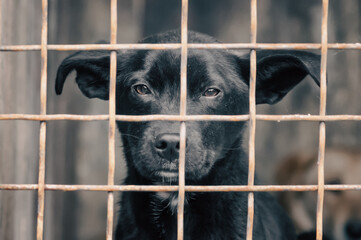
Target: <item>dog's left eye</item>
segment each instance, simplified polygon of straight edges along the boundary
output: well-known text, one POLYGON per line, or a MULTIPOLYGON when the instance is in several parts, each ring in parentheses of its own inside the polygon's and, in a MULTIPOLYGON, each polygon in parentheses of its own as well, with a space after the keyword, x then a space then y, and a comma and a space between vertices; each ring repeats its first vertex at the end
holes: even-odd
POLYGON ((203 96, 208 97, 213 97, 217 96, 220 92, 220 90, 215 88, 210 88, 206 90, 203 94, 203 96))
POLYGON ((140 95, 144 95, 151 94, 151 92, 149 88, 145 85, 144 84, 141 84, 134 86, 135 91, 140 95))

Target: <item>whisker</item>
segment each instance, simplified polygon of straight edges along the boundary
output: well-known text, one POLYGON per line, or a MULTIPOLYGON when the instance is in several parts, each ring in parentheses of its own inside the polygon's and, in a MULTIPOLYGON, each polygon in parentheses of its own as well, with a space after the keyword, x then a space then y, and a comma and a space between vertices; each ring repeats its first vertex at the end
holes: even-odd
POLYGON ((121 135, 123 136, 127 136, 132 137, 138 139, 142 139, 139 137, 134 135, 122 133, 121 135))

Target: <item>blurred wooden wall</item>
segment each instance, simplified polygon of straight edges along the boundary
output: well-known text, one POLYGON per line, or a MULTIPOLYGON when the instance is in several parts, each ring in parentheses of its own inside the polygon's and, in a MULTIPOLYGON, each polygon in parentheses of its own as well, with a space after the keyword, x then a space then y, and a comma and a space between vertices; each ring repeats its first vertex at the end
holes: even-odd
MULTIPOLYGON (((39 95, 40 85, 40 52, 0 52, 0 113, 24 113, 35 114, 40 112, 40 99, 39 95)), ((15 183, 20 184, 27 183, 32 184, 37 183, 39 123, 30 121, 0 121, 0 183, 15 183)), ((41 6, 39 1, 14 1, 0 0, 0 44, 35 44, 40 42, 41 19, 39 17, 41 13, 41 6)), ((21 239, 32 239, 36 230, 36 199, 37 193, 33 191, 0 191, 0 239, 8 240, 21 239)))
MULTIPOLYGON (((46 182, 61 184, 107 184, 107 122, 49 121, 47 131, 46 182)), ((98 192, 45 192, 45 239, 57 240, 94 239, 105 239, 106 193, 98 192)), ((321 1, 309 0, 296 1, 290 0, 258 0, 258 42, 321 42, 321 1)), ((91 43, 109 39, 110 1, 88 0, 49 0, 49 43, 60 44, 91 43)), ((40 52, 0 52, 0 113, 39 113, 40 52)), ((266 183, 273 183, 273 169, 279 159, 293 150, 315 150, 318 146, 318 124, 306 122, 257 122, 256 151, 258 177, 266 183)), ((0 183, 37 183, 39 123, 26 121, 0 121, 0 183)), ((195 0, 189 3, 189 24, 191 29, 212 35, 224 42, 249 42, 249 0, 225 0, 219 1, 195 0)), ((144 36, 180 26, 180 0, 120 0, 118 4, 118 43, 133 43, 144 36)), ((328 51, 328 114, 361 114, 360 96, 361 84, 361 51, 328 51)), ((0 0, 0 44, 40 44, 41 12, 40 1, 30 0, 0 0)), ((35 239, 37 195, 35 191, 0 191, 0 239, 8 240, 19 239, 35 239)), ((61 97, 54 94, 54 83, 57 66, 70 53, 49 51, 48 86, 48 113, 103 114, 108 112, 107 102, 87 99, 80 92, 74 82, 74 75, 68 79, 61 97)), ((361 4, 359 0, 334 0, 330 2, 329 27, 329 42, 361 42, 361 4)), ((269 114, 318 113, 319 90, 311 79, 307 79, 279 104, 272 106, 257 106, 257 112, 269 114)), ((360 148, 361 124, 356 122, 327 123, 327 145, 360 148)), ((121 151, 121 142, 118 141, 116 182, 120 183, 125 174, 121 151)))

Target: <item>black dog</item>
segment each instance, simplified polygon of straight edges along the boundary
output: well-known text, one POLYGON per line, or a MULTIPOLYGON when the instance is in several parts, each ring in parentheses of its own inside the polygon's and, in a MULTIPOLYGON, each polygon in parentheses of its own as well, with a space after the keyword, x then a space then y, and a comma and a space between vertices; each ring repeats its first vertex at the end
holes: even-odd
MULTIPOLYGON (((118 53, 116 108, 117 114, 137 115, 150 114, 179 114, 180 98, 180 50, 131 50, 118 53)), ((189 49, 188 64, 188 84, 187 115, 207 114, 228 115, 247 114, 249 110, 248 101, 250 67, 249 56, 241 56, 235 52, 224 50, 201 50, 189 49)), ((186 173, 186 184, 195 185, 247 185, 248 160, 241 148, 243 122, 211 122, 187 122, 186 173)), ((125 184, 149 185, 154 184, 177 184, 178 178, 179 122, 154 122, 117 122, 123 141, 128 170, 125 184)), ((184 238, 194 240, 245 239, 247 220, 247 193, 239 192, 226 193, 186 193, 184 228, 184 238)), ((120 216, 116 231, 116 240, 132 239, 137 240, 164 239, 176 239, 176 223, 177 193, 124 192, 122 196, 120 216)), ((319 83, 320 56, 311 53, 296 51, 257 51, 257 104, 267 103, 272 104, 280 100, 309 73, 317 83, 319 83)), ((56 82, 56 92, 60 94, 67 76, 73 69, 77 71, 76 81, 84 95, 90 98, 108 99, 110 55, 108 51, 77 52, 65 59, 59 67, 56 82)), ((266 193, 255 193, 254 239, 290 240, 295 239, 294 229, 288 218, 272 197, 266 193)), ((172 31, 148 37, 141 43, 180 43, 180 31, 172 31)), ((217 41, 208 36, 189 31, 189 43, 213 43, 217 41)))

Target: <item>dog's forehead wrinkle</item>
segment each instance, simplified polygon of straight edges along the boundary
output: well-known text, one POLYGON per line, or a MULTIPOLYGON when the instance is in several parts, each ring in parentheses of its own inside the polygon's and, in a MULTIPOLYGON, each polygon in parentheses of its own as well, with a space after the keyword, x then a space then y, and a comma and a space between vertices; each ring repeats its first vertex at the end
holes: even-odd
POLYGON ((248 87, 242 79, 240 79, 240 75, 237 73, 237 69, 233 62, 231 61, 228 52, 218 50, 214 50, 209 52, 206 56, 203 56, 203 58, 206 63, 206 70, 210 80, 222 86, 226 85, 228 89, 229 88, 233 89, 237 89, 238 93, 244 94, 248 92, 248 87))
POLYGON ((159 114, 172 115, 178 115, 180 111, 179 97, 178 95, 174 96, 171 96, 171 93, 168 93, 166 97, 163 96, 160 102, 157 106, 159 110, 159 114))
MULTIPOLYGON (((138 42, 140 43, 180 43, 181 41, 181 30, 179 29, 176 29, 168 31, 161 33, 151 35, 138 42)), ((188 30, 188 42, 191 43, 214 43, 218 42, 214 37, 204 34, 190 30, 188 30)))
POLYGON ((127 77, 127 82, 128 84, 126 85, 131 85, 137 82, 138 81, 142 82, 143 81, 145 82, 146 80, 145 75, 146 77, 146 72, 143 70, 139 70, 128 74, 127 77))
POLYGON ((147 63, 144 68, 145 72, 145 77, 149 83, 154 89, 157 93, 162 94, 163 90, 167 90, 168 91, 164 94, 173 95, 179 92, 180 70, 180 61, 174 52, 168 52, 162 51, 160 52, 152 53, 148 55, 147 63))

